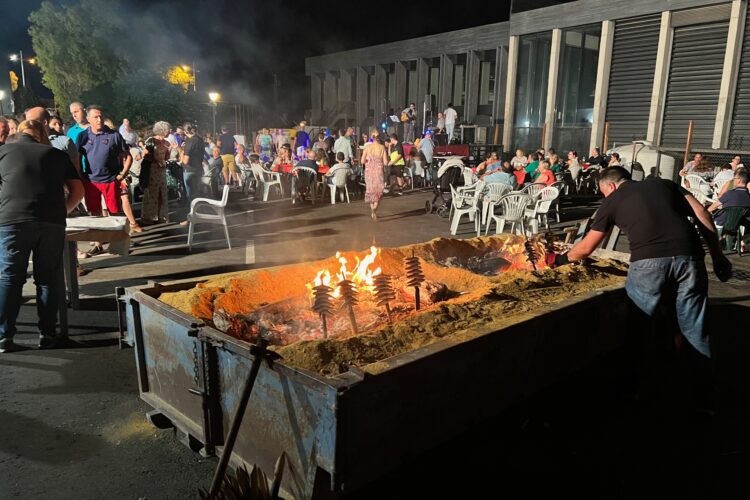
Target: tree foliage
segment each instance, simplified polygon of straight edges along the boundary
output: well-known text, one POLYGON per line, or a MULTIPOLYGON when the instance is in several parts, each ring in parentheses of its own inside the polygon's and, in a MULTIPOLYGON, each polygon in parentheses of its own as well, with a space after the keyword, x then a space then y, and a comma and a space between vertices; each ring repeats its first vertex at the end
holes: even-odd
POLYGON ((57 6, 49 2, 42 3, 39 9, 31 13, 29 32, 43 78, 43 83, 53 92, 58 107, 66 113, 69 102, 80 99, 83 93, 120 77, 129 66, 126 55, 117 50, 116 42, 127 39, 124 22, 126 18, 121 11, 117 0, 102 2, 95 0, 81 0, 76 4, 57 6))
POLYGON ((166 71, 165 75, 165 79, 170 83, 182 87, 184 92, 187 92, 192 82, 192 75, 181 66, 176 65, 171 67, 166 71))
POLYGON ((12 70, 9 73, 10 80, 11 86, 11 90, 12 92, 16 92, 19 86, 18 83, 19 79, 16 73, 12 70))
POLYGON ((135 129, 149 126, 161 119, 176 124, 186 115, 186 103, 185 96, 180 87, 170 84, 159 75, 145 70, 141 70, 118 79, 114 82, 108 82, 82 95, 84 102, 101 105, 104 109, 105 116, 110 117, 115 123, 119 123, 123 118, 128 118, 135 129))
POLYGON ((38 95, 29 87, 19 87, 13 94, 15 109, 16 113, 21 113, 25 110, 34 107, 39 106, 44 104, 38 95))

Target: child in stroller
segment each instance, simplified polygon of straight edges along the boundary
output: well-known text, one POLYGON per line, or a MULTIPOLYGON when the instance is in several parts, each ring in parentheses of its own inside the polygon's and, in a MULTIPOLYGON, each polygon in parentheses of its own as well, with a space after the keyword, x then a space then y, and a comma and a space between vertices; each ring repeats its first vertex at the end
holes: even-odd
POLYGON ((434 194, 433 201, 425 201, 425 210, 427 214, 436 213, 441 217, 448 218, 452 201, 451 194, 451 186, 457 188, 471 182, 472 173, 470 168, 465 166, 461 160, 452 158, 445 161, 439 168, 437 172, 437 181, 433 189, 434 194), (441 204, 437 204, 439 198, 441 204), (447 193, 448 198, 444 197, 447 193))

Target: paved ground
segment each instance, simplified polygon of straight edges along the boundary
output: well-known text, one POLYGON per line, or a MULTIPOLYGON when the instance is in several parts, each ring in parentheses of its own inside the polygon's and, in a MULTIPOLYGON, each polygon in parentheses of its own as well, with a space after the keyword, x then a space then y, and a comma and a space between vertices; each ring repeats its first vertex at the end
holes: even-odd
MULTIPOLYGON (((52 351, 34 350, 34 309, 32 301, 22 307, 18 338, 30 350, 0 357, 3 377, 0 399, 0 498, 90 499, 188 498, 208 483, 216 460, 201 458, 176 441, 170 431, 156 430, 143 419, 148 407, 138 399, 133 350, 119 350, 115 343, 117 318, 111 296, 115 287, 327 257, 339 249, 365 249, 374 239, 379 246, 395 246, 448 235, 448 220, 425 214, 422 207, 431 194, 419 193, 384 200, 379 223, 372 223, 364 203, 292 207, 286 202, 255 205, 235 200, 230 219, 233 249, 225 249, 220 230, 200 232, 193 254, 185 251, 186 229, 173 224, 155 227, 135 238, 133 255, 127 257, 101 256, 82 262, 94 272, 80 280, 84 310, 70 312, 70 323, 78 348, 52 351)), ((679 360, 667 360, 662 367, 663 379, 650 397, 633 398, 633 388, 623 387, 611 367, 616 360, 607 360, 577 377, 416 459, 354 497, 371 499, 394 498, 546 497, 647 498, 729 498, 737 475, 747 460, 747 399, 743 399, 748 378, 744 361, 749 351, 744 337, 750 304, 750 258, 734 259, 739 270, 728 284, 711 283, 715 327, 735 334, 723 336, 719 361, 729 368, 719 370, 723 390, 720 413, 713 420, 675 405, 672 393, 680 393, 679 360)), ((572 220, 590 212, 592 207, 582 206, 565 214, 572 220)), ((462 225, 459 237, 471 237, 471 224, 462 225)))

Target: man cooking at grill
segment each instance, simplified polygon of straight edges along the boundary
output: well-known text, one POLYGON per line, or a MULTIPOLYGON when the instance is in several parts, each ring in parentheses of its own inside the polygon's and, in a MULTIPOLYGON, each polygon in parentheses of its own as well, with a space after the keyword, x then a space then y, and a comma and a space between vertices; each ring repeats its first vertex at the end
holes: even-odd
POLYGON ((595 215, 591 229, 582 240, 564 254, 555 256, 555 264, 560 265, 584 259, 598 247, 610 229, 616 225, 626 233, 630 242, 631 258, 626 284, 626 292, 635 305, 649 316, 653 316, 662 300, 672 300, 681 332, 696 350, 709 358, 711 354, 709 338, 704 326, 707 303, 708 281, 703 249, 695 225, 707 244, 717 277, 722 281, 728 281, 733 267, 721 250, 715 227, 710 214, 693 196, 673 182, 663 179, 651 178, 638 182, 631 181, 629 173, 622 167, 614 166, 602 170, 598 186, 605 198, 595 215))

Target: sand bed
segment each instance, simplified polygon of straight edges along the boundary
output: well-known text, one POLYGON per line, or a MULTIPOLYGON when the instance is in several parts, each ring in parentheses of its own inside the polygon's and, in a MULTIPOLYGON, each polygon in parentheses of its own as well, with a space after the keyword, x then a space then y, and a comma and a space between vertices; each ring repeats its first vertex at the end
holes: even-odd
MULTIPOLYGON (((595 290, 624 283, 627 265, 616 261, 604 260, 585 265, 572 265, 536 271, 512 270, 493 275, 477 274, 468 270, 485 255, 506 255, 506 260, 498 259, 511 268, 532 268, 521 252, 522 240, 518 236, 503 235, 465 240, 436 239, 424 244, 382 249, 377 262, 385 274, 403 275, 403 258, 414 255, 420 258, 426 279, 446 285, 452 298, 429 305, 417 313, 412 310, 399 315, 392 325, 387 324, 385 312, 368 323, 369 330, 360 335, 325 339, 305 340, 273 347, 288 365, 313 371, 323 375, 335 375, 346 371, 351 364, 371 372, 378 372, 378 361, 439 341, 461 342, 478 335, 521 321, 540 307, 552 304, 595 290)), ((244 317, 269 304, 293 300, 306 300, 307 286, 321 269, 337 269, 338 261, 331 259, 213 277, 190 290, 161 294, 160 300, 214 327, 216 317, 244 317)), ((239 338, 245 336, 242 327, 228 333, 239 338)), ((344 256, 353 261, 355 252, 346 252, 344 256)), ((540 259, 539 267, 545 267, 540 259)))

